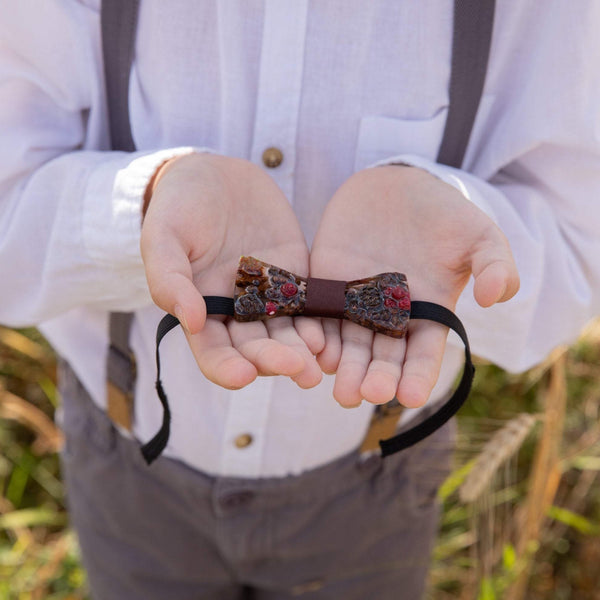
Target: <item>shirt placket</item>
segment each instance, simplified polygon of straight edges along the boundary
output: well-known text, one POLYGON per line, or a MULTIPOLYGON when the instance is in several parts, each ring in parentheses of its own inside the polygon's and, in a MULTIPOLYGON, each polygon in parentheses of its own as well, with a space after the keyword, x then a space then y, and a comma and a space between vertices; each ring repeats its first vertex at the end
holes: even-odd
POLYGON ((307 1, 298 1, 266 0, 255 125, 253 136, 251 159, 254 163, 262 165, 274 179, 289 200, 293 204, 297 130, 300 105, 305 45, 307 10, 307 1))
MULTIPOLYGON (((293 202, 297 128, 300 103, 307 14, 307 1, 266 0, 265 7, 256 114, 251 153, 251 161, 262 166, 272 177, 292 204, 293 202)), ((247 388, 229 393, 229 404, 224 433, 220 472, 235 476, 260 477, 263 465, 270 406, 273 392, 273 378, 259 378, 247 388)))
POLYGON ((251 477, 260 477, 262 468, 266 429, 268 422, 270 402, 273 390, 273 378, 259 377, 255 382, 243 389, 229 393, 229 407, 226 420, 221 457, 220 473, 224 473, 230 476, 251 477))

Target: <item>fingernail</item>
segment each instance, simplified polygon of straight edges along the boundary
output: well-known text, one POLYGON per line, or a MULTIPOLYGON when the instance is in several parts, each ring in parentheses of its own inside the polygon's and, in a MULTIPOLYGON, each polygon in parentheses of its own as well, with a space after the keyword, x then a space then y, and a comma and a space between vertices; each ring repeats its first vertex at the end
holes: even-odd
POLYGON ((185 319, 185 317, 182 309, 180 305, 175 305, 174 310, 176 318, 178 319, 185 331, 189 334, 189 328, 185 319))

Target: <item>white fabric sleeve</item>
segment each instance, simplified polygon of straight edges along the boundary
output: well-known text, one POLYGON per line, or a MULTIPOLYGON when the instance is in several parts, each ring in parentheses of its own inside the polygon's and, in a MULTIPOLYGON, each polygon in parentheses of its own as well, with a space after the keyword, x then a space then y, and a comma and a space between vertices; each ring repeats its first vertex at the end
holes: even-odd
POLYGON ((550 144, 541 145, 486 181, 468 172, 442 165, 418 156, 402 155, 392 157, 377 164, 400 163, 424 169, 457 189, 491 218, 504 233, 509 241, 520 274, 521 288, 511 301, 482 309, 473 298, 472 278, 458 302, 457 313, 466 327, 474 353, 514 372, 525 370, 542 361, 555 346, 573 342, 589 320, 600 314, 600 190, 600 150, 591 148, 586 152, 550 144))
POLYGON ((32 7, 29 1, 7 4, 0 25, 0 255, 0 279, 2 286, 0 305, 0 322, 15 326, 37 324, 78 306, 94 306, 109 310, 132 310, 151 303, 140 253, 141 205, 146 186, 158 166, 171 157, 193 151, 189 148, 127 153, 94 150, 107 146, 102 68, 99 53, 98 13, 77 2, 50 2, 36 3, 36 10, 47 14, 30 18, 32 7), (56 44, 56 30, 67 38, 56 44))

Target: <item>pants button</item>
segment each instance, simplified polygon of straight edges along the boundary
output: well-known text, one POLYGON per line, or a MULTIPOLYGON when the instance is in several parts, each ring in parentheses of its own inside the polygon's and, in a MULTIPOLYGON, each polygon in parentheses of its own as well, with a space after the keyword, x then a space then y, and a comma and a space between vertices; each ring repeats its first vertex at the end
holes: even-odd
POLYGON ((255 498, 255 493, 249 490, 230 492, 222 496, 219 500, 220 505, 224 508, 229 509, 235 509, 249 504, 255 498))

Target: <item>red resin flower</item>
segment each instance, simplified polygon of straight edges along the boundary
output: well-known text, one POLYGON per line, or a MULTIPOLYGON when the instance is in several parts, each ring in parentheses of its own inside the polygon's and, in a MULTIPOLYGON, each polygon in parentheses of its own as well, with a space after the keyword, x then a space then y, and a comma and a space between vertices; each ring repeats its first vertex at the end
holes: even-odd
POLYGON ((403 310, 410 310, 411 306, 410 300, 408 296, 405 296, 399 300, 398 303, 399 308, 403 310))
POLYGON ((394 299, 398 301, 397 304, 398 307, 403 310, 410 310, 410 299, 409 295, 405 289, 400 286, 395 286, 391 291, 391 295, 394 299))
POLYGON ((388 308, 398 308, 402 310, 410 310, 411 305, 408 295, 404 294, 402 297, 396 300, 396 299, 389 297, 384 300, 384 305, 388 308))
POLYGON ((397 286, 392 289, 392 296, 397 300, 398 300, 406 296, 406 292, 401 286, 397 286))
POLYGON ((282 294, 286 297, 290 298, 294 296, 298 291, 298 287, 293 283, 290 282, 283 284, 280 289, 282 294))

